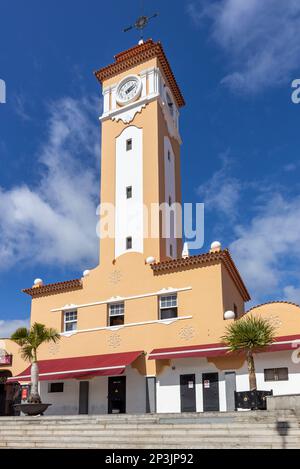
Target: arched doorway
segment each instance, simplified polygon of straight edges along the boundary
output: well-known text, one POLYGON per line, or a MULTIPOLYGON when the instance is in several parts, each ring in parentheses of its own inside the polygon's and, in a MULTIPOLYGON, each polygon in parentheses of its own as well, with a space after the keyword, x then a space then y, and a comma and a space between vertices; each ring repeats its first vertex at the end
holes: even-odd
POLYGON ((13 404, 17 403, 20 399, 20 383, 7 383, 7 378, 12 376, 12 373, 8 370, 1 370, 0 373, 0 416, 10 416, 15 415, 13 404))

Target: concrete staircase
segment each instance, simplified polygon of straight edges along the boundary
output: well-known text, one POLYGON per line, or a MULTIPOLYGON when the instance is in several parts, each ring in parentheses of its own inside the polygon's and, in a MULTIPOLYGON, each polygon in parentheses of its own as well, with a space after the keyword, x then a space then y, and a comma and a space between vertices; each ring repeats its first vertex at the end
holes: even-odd
POLYGON ((79 416, 0 417, 0 448, 77 448, 106 449, 186 449, 257 448, 265 449, 278 448, 300 448, 300 416, 291 411, 279 411, 275 412, 246 412, 224 413, 170 414, 79 416))

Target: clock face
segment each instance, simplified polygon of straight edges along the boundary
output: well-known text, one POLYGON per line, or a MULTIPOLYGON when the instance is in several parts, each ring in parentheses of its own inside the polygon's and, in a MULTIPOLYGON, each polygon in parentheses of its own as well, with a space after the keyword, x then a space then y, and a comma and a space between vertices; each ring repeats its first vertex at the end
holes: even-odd
POLYGON ((140 80, 139 77, 133 76, 129 77, 128 77, 121 82, 118 87, 117 92, 117 100, 118 104, 123 105, 128 104, 136 99, 137 99, 140 94, 142 85, 140 80))

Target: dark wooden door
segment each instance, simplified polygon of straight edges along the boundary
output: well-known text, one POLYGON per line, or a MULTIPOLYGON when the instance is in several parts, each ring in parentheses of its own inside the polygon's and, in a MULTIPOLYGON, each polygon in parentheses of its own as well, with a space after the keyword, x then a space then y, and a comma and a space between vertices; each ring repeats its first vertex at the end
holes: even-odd
POLYGON ((187 375, 181 375, 180 378, 180 385, 181 407, 181 412, 195 412, 196 410, 196 404, 195 381, 195 376, 194 374, 191 374, 187 375))
POLYGON ((89 382, 87 381, 80 381, 79 386, 79 414, 81 415, 88 414, 89 404, 89 382))
POLYGON ((219 382, 218 373, 206 373, 202 375, 203 391, 203 410, 208 412, 209 411, 219 411, 219 382))
POLYGON ((108 413, 111 414, 126 413, 126 376, 119 376, 117 377, 109 377, 108 382, 108 413))

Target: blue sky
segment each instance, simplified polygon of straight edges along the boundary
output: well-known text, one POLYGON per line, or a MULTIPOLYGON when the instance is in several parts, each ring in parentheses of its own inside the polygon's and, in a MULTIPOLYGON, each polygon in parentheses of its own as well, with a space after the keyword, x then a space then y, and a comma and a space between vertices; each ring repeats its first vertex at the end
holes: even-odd
MULTIPOLYGON (((176 0, 171 3, 160 0, 145 1, 145 13, 161 12, 148 28, 147 37, 162 41, 187 103, 181 114, 182 156, 182 188, 185 202, 205 202, 205 244, 202 251, 207 251, 212 241, 217 240, 230 249, 255 302, 281 299, 300 302, 300 231, 299 138, 300 106, 291 101, 291 82, 300 76, 300 3, 296 0, 215 0, 176 0)), ((0 336, 4 336, 29 318, 30 300, 20 290, 32 285, 34 278, 41 277, 46 283, 79 277, 84 269, 96 266, 98 256, 95 229, 99 187, 100 137, 98 118, 101 112, 100 88, 92 72, 111 62, 115 54, 134 45, 138 38, 136 32, 122 33, 122 29, 133 22, 140 12, 140 0, 113 0, 105 5, 98 0, 12 0, 1 3, 0 56, 0 79, 6 80, 7 104, 0 104, 0 292, 0 336)))

